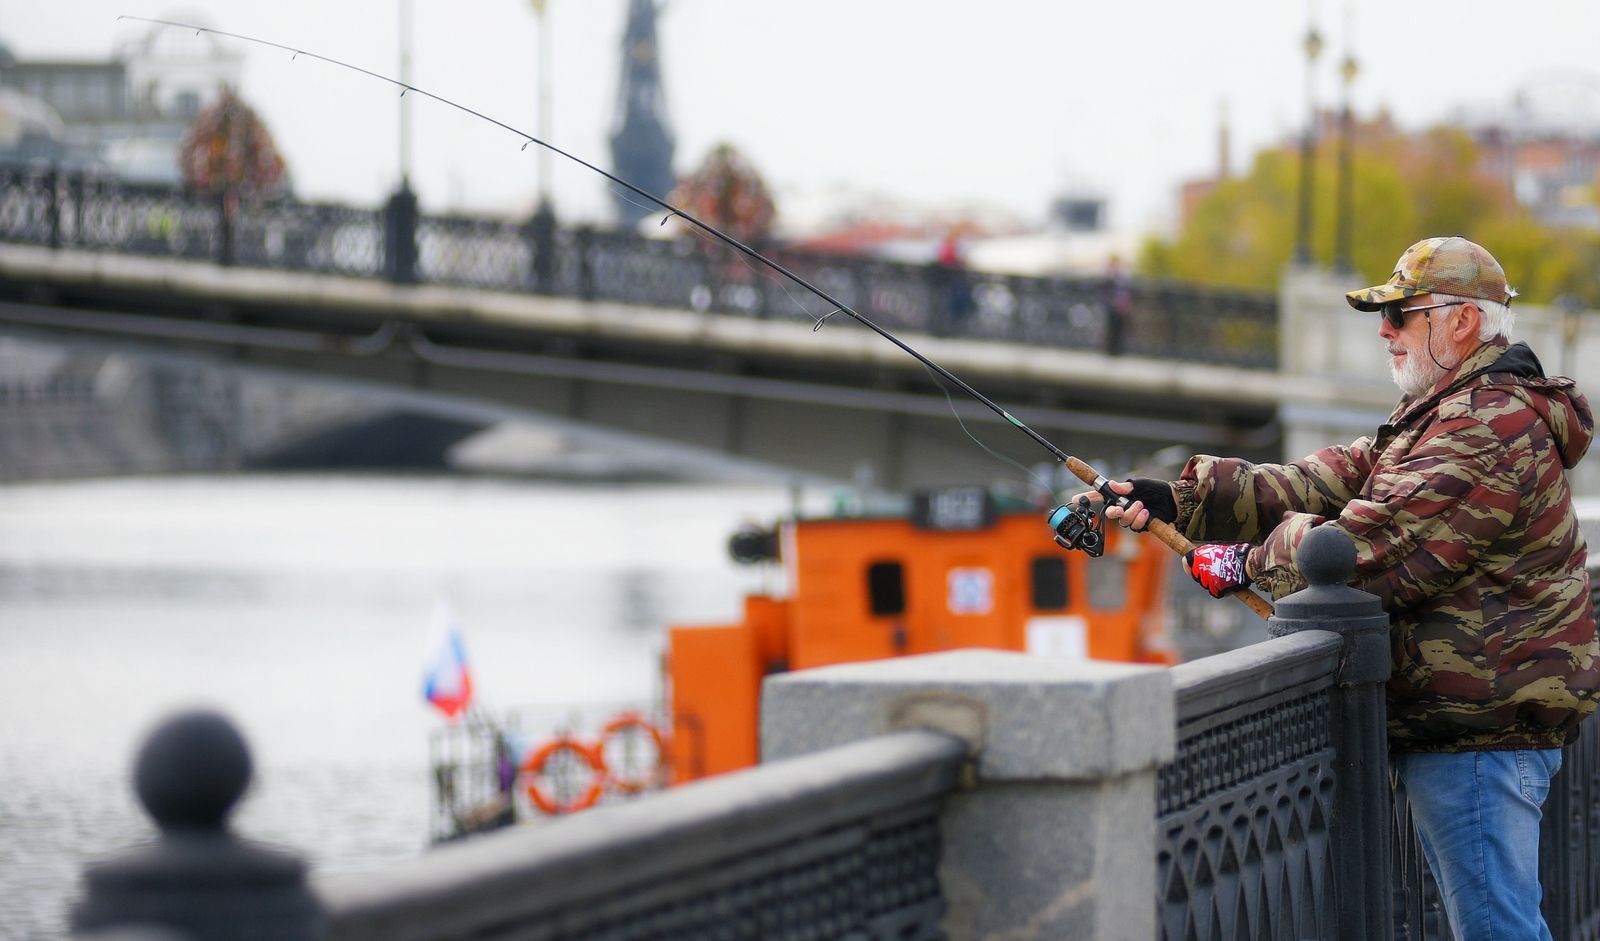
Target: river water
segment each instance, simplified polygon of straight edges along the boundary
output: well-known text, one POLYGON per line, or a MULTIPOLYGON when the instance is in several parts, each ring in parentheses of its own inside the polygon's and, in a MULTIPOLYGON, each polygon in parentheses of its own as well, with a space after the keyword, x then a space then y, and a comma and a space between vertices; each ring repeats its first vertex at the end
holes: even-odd
POLYGON ((357 870, 416 855, 427 846, 430 808, 426 740, 443 719, 421 699, 421 675, 429 619, 436 600, 446 597, 463 636, 480 702, 491 709, 525 707, 555 715, 570 705, 645 702, 655 695, 664 624, 737 618, 741 596, 774 575, 735 566, 725 552, 727 536, 743 521, 769 522, 790 508, 791 496, 779 486, 578 486, 477 478, 244 476, 93 481, 0 486, 0 900, 0 938, 60 938, 85 865, 152 836, 153 831, 131 794, 130 769, 136 745, 153 724, 178 707, 219 707, 241 727, 256 759, 256 779, 234 819, 241 834, 300 852, 321 872, 357 870))

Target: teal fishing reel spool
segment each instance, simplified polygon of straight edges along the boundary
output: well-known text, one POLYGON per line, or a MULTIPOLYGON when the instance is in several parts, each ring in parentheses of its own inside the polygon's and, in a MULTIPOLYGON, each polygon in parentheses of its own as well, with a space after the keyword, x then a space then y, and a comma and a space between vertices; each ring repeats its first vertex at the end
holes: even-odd
POLYGON ((1047 520, 1057 544, 1068 550, 1082 551, 1091 557, 1101 557, 1105 549, 1105 519, 1102 512, 1084 495, 1075 502, 1058 506, 1048 515, 1047 520))

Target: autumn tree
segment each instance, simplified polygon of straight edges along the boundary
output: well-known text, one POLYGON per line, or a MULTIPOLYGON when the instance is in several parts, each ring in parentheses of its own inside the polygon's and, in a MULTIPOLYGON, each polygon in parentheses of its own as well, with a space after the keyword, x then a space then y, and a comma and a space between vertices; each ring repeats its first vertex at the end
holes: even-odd
POLYGON ((217 100, 199 113, 189 127, 180 148, 180 165, 184 181, 190 186, 208 192, 226 191, 244 195, 271 195, 278 191, 285 179, 286 167, 269 130, 254 110, 241 99, 231 87, 224 87, 217 100))
MULTIPOLYGON (((1420 135, 1387 134, 1363 141, 1351 158, 1350 262, 1366 284, 1386 280, 1398 255, 1412 242, 1431 235, 1460 234, 1486 245, 1505 266, 1513 284, 1530 301, 1545 304, 1564 294, 1600 304, 1600 286, 1588 275, 1600 260, 1600 236, 1590 232, 1554 229, 1541 225, 1511 199, 1503 180, 1482 172, 1477 145, 1460 129, 1438 128, 1420 135)), ((1174 239, 1149 239, 1139 261, 1145 275, 1220 285, 1271 289, 1290 260, 1295 246, 1300 165, 1298 152, 1271 148, 1258 153, 1248 175, 1223 182, 1201 200, 1174 239)), ((1329 140, 1316 153, 1311 244, 1312 256, 1325 262, 1334 258, 1337 220, 1337 140, 1329 140)))
POLYGON ((667 201, 740 241, 747 243, 760 240, 769 234, 776 217, 775 203, 763 178, 750 161, 731 144, 723 143, 714 147, 697 169, 680 179, 667 201))

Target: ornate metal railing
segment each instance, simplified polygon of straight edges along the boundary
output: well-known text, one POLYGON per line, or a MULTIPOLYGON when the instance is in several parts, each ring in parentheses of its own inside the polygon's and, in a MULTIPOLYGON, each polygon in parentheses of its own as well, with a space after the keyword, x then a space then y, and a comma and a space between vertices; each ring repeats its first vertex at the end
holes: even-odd
MULTIPOLYGON (((1542 905, 1544 916, 1555 937, 1576 941, 1600 941, 1600 722, 1590 718, 1583 726, 1579 739, 1564 750, 1562 766, 1555 777, 1542 815, 1540 877, 1544 891, 1542 905)), ((1600 610, 1600 590, 1596 590, 1596 607, 1600 610)), ((1591 578, 1600 578, 1600 571, 1591 571, 1591 578)))
POLYGON ((1343 647, 1337 635, 1319 632, 1278 639, 1172 668, 1178 721, 1176 757, 1159 771, 1157 816, 1158 915, 1160 938, 1170 941, 1221 938, 1320 938, 1336 923, 1333 907, 1333 861, 1328 830, 1335 800, 1334 749, 1330 696, 1343 647))
MULTIPOLYGON (((1584 722, 1578 739, 1564 749, 1562 764, 1553 781, 1543 810, 1540 838, 1540 880, 1543 888, 1542 911, 1554 937, 1568 941, 1600 941, 1600 724, 1592 719, 1584 722)), ((1397 796, 1395 808, 1395 858, 1394 941, 1449 941, 1453 937, 1437 885, 1429 872, 1405 802, 1397 796)), ((1600 566, 1590 567, 1592 605, 1600 614, 1600 566)))
MULTIPOLYGON (((608 231, 473 217, 418 214, 414 198, 400 193, 380 210, 197 193, 185 189, 142 186, 55 172, 47 167, 0 167, 0 241, 101 250, 268 268, 614 301, 773 319, 814 320, 831 312, 823 300, 708 237, 649 238, 631 231, 608 231)), ((1209 289, 1139 280, 1116 284, 1105 278, 1025 277, 791 250, 779 245, 762 246, 776 261, 885 328, 1269 369, 1277 363, 1276 301, 1270 294, 1209 289)))
MULTIPOLYGON (((1013 907, 1021 925, 1040 915, 1027 889, 974 892, 970 876, 1003 852, 1047 870, 1071 859, 1076 843, 995 841, 977 819, 1016 824, 1017 805, 1041 796, 983 776, 984 752, 940 731, 901 731, 695 783, 641 800, 478 837, 375 871, 305 879, 299 860, 234 838, 225 818, 248 784, 250 757, 236 729, 216 714, 191 712, 154 732, 137 759, 137 792, 162 831, 160 839, 89 868, 72 924, 79 931, 159 923, 198 938, 385 939, 729 938, 932 939, 970 929, 974 906, 1013 907), (952 888, 949 925, 942 885, 952 888)), ((1156 936, 1173 941, 1448 939, 1448 923, 1427 894, 1412 835, 1387 785, 1382 690, 1389 672, 1388 619, 1376 597, 1344 586, 1353 569, 1354 546, 1325 526, 1306 538, 1299 557, 1312 587, 1278 600, 1269 641, 1172 668, 1177 747, 1155 782, 1156 936)), ((1600 725, 1590 722, 1567 755, 1546 807, 1541 866, 1545 913, 1556 938, 1591 941, 1600 922, 1595 849, 1600 821, 1600 725)), ((1146 819, 1098 821, 1113 837, 1137 833, 1136 852, 1149 853, 1146 819)), ((1126 787, 1126 771, 1062 782, 1068 789, 1126 787)), ((1085 883, 1113 912, 1129 898, 1091 874, 1085 883)), ((1023 723, 1054 720, 1028 708, 1014 713, 1023 723)))
MULTIPOLYGON (((1160 772, 1157 814, 1158 911, 1161 939, 1233 939, 1388 937, 1401 941, 1450 941, 1452 933, 1435 883, 1427 869, 1403 793, 1385 786, 1384 729, 1379 672, 1367 668, 1388 657, 1383 617, 1349 618, 1311 624, 1347 634, 1348 647, 1325 629, 1295 634, 1172 668, 1179 724, 1177 754, 1160 772)), ((1540 867, 1544 916, 1556 938, 1600 941, 1600 724, 1590 720, 1566 751, 1543 812, 1540 867)), ((1275 617, 1272 631, 1295 627, 1275 617)), ((1591 600, 1600 610, 1600 586, 1591 600)))
POLYGON ((649 801, 603 808, 531 828, 518 828, 438 850, 378 875, 331 876, 318 884, 332 940, 361 938, 692 939, 934 939, 945 908, 937 874, 940 850, 939 810, 956 783, 966 747, 950 736, 921 731, 898 733, 653 795, 649 801), (493 874, 495 878, 465 878, 462 873, 493 874))
POLYGON ((939 886, 939 806, 954 786, 966 748, 955 738, 914 730, 653 795, 647 802, 611 807, 459 847, 447 847, 376 877, 331 877, 318 888, 330 920, 330 939, 392 937, 399 926, 415 938, 722 938, 739 939, 830 938, 936 938, 944 904, 939 886), (495 871, 495 879, 461 880, 462 862, 480 875, 495 871))
POLYGON ((190 711, 167 720, 147 738, 137 762, 137 793, 161 831, 156 841, 90 867, 70 920, 75 933, 132 938, 134 926, 162 925, 162 936, 293 941, 555 939, 785 941, 934 941, 946 908, 939 878, 941 808, 956 786, 968 746, 957 738, 929 730, 902 731, 792 758, 532 827, 513 828, 451 845, 381 870, 305 879, 305 864, 290 854, 235 837, 226 820, 250 782, 250 753, 231 721, 216 713, 190 711), (165 762, 178 763, 185 773, 170 774, 165 762))

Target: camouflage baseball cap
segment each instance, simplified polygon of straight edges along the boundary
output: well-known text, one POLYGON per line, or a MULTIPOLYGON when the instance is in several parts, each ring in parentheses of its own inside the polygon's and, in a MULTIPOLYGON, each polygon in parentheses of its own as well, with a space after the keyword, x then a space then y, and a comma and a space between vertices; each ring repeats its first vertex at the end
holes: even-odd
POLYGON ((1428 293, 1440 293, 1508 303, 1517 295, 1507 284, 1503 269, 1487 250, 1460 236, 1427 238, 1409 247, 1400 258, 1388 283, 1346 293, 1347 302, 1358 311, 1377 311, 1386 303, 1428 293))

